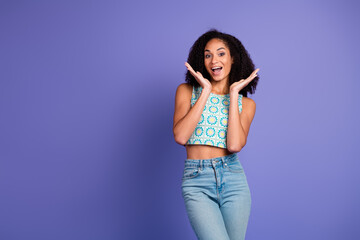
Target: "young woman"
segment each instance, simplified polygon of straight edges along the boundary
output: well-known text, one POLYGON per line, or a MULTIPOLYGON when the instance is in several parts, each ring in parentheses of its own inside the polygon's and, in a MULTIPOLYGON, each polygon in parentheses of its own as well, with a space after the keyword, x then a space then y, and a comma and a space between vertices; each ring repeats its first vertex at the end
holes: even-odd
POLYGON ((186 74, 186 83, 180 84, 176 90, 173 130, 175 141, 186 147, 187 154, 182 181, 182 192, 189 220, 198 238, 207 240, 238 239, 244 239, 250 213, 251 201, 250 191, 243 168, 236 154, 245 146, 251 123, 255 114, 255 102, 247 97, 247 93, 254 94, 259 77, 257 75, 258 69, 254 70, 254 65, 242 43, 235 37, 215 30, 211 30, 202 35, 191 48, 186 66, 188 70, 186 74))

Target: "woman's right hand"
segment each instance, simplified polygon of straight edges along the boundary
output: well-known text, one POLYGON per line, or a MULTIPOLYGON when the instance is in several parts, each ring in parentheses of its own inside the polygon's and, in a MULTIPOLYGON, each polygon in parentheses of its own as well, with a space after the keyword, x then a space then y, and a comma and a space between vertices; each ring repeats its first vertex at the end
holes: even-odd
POLYGON ((191 74, 196 80, 204 90, 212 91, 212 86, 209 80, 203 77, 201 73, 199 71, 195 72, 189 63, 185 62, 185 65, 191 74))

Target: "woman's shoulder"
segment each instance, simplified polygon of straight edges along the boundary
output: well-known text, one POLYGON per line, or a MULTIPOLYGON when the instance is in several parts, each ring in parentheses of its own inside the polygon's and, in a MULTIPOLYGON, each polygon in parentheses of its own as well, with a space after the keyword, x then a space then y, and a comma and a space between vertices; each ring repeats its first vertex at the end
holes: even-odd
POLYGON ((243 108, 254 109, 255 111, 256 107, 256 104, 254 100, 248 97, 242 97, 242 102, 243 108))
POLYGON ((192 88, 193 88, 191 84, 187 83, 181 83, 178 87, 178 89, 182 88, 181 89, 183 88, 188 90, 192 90, 192 88))
POLYGON ((186 95, 191 95, 192 93, 193 86, 191 84, 187 83, 181 83, 177 88, 177 94, 186 95))

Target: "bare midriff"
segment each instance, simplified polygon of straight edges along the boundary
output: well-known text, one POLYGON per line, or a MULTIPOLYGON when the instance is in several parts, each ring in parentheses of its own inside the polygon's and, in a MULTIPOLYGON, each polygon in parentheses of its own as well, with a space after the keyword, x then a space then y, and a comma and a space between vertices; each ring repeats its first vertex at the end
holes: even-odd
POLYGON ((228 149, 211 146, 203 145, 185 145, 187 153, 187 159, 207 159, 225 156, 231 154, 231 153, 228 149))

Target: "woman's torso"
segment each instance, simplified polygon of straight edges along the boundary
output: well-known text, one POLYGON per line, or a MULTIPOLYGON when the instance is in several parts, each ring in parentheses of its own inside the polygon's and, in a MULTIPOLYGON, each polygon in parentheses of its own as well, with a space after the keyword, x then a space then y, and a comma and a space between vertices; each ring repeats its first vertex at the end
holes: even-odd
POLYGON ((231 153, 228 149, 211 146, 203 145, 186 145, 187 158, 190 159, 206 159, 220 157, 225 156, 231 154, 231 153))
MULTIPOLYGON (((190 144, 186 144, 185 147, 186 147, 187 157, 189 159, 206 159, 220 157, 225 156, 231 154, 231 152, 225 147, 219 147, 207 145, 203 145, 195 144, 197 145, 190 144)), ((192 97, 191 99, 192 105, 196 102, 197 98, 194 99, 194 88, 192 86, 191 88, 192 93, 192 97)), ((218 97, 224 97, 225 95, 212 94, 218 97)), ((199 96, 199 92, 198 91, 195 95, 198 97, 199 96)), ((240 110, 242 106, 240 105, 240 110)), ((240 104, 241 104, 241 100, 240 99, 240 104)))

